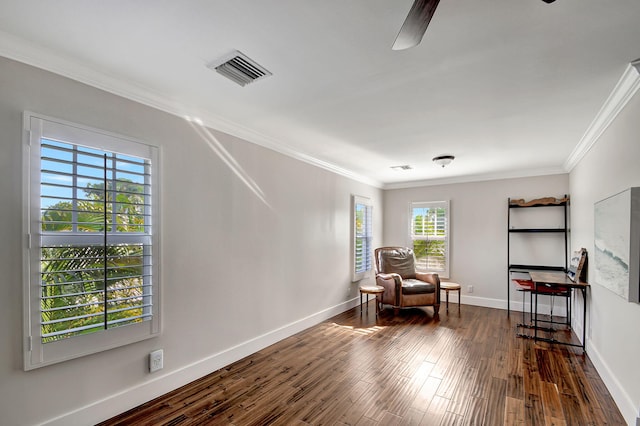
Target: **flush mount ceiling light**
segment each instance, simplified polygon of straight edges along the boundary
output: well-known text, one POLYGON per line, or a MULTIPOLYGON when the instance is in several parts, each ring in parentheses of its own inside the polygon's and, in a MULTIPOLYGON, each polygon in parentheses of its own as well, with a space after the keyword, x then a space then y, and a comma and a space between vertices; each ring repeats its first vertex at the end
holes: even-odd
POLYGON ((444 167, 452 162, 455 158, 453 155, 439 155, 441 156, 437 156, 432 159, 437 165, 439 165, 444 168, 444 167))

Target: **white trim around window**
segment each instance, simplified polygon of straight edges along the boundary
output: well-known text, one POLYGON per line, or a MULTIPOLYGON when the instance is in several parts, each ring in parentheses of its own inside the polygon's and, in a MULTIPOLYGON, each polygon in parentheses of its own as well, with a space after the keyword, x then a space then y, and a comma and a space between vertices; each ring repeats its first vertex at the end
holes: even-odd
POLYGON ((24 283, 23 287, 24 323, 24 369, 29 370, 117 347, 156 336, 160 333, 160 283, 159 264, 160 254, 159 151, 157 147, 108 132, 25 111, 24 118, 23 169, 24 173, 24 283))
POLYGON ((371 276, 373 257, 372 242, 372 215, 373 209, 371 201, 369 198, 353 195, 352 200, 352 281, 355 282, 371 276))

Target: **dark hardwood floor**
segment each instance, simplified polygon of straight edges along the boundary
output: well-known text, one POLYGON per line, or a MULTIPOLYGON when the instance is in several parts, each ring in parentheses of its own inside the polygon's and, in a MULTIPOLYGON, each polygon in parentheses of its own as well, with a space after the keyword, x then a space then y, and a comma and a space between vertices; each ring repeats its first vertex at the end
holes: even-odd
POLYGON ((183 387, 104 422, 100 425, 192 425, 215 424, 253 425, 514 425, 624 425, 624 420, 588 357, 581 349, 543 343, 515 337, 515 324, 522 318, 518 315, 507 316, 506 311, 463 305, 459 316, 455 304, 448 313, 442 305, 439 317, 434 319, 431 308, 403 310, 395 317, 392 310, 384 310, 377 320, 372 300, 363 316, 357 307, 267 348, 183 387))

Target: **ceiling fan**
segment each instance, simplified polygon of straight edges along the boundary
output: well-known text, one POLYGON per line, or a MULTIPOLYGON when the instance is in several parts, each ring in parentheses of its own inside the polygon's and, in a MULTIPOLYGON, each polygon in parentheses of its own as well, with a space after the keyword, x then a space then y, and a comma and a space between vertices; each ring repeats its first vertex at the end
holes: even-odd
MULTIPOLYGON (((393 50, 404 50, 418 45, 421 41, 438 5, 440 0, 415 0, 400 30, 392 47, 393 50)), ((546 3, 551 3, 556 0, 542 0, 546 3)))

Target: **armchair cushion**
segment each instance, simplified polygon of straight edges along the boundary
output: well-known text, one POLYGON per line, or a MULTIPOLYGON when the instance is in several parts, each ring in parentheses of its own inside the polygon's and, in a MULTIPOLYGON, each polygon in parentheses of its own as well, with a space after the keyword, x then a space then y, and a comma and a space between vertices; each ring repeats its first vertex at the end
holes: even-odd
POLYGON ((389 250, 385 250, 384 253, 380 253, 380 270, 386 273, 398 273, 403 279, 412 279, 416 278, 416 275, 414 263, 414 255, 412 250, 408 248, 399 247, 389 250))
POLYGON ((436 289, 436 285, 415 279, 404 279, 402 282, 402 293, 406 295, 413 294, 417 294, 434 293, 436 289))

